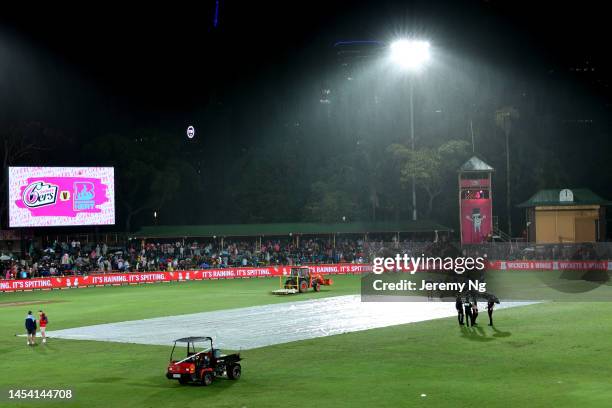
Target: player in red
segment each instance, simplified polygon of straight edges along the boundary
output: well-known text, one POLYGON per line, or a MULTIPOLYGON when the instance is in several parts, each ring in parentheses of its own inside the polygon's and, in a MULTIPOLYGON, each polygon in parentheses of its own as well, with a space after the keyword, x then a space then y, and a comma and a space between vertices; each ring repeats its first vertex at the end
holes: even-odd
POLYGON ((42 339, 42 343, 45 344, 46 342, 46 328, 48 321, 48 319, 45 313, 41 310, 39 310, 39 325, 42 339))

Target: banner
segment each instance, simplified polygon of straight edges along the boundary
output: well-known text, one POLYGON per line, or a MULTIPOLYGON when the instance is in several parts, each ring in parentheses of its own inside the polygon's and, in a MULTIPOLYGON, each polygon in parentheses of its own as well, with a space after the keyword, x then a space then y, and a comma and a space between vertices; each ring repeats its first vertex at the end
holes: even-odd
MULTIPOLYGON (((115 273, 39 278, 15 280, 0 280, 0 292, 9 292, 42 289, 60 289, 112 285, 119 285, 199 280, 249 278, 284 276, 290 275, 291 266, 274 266, 272 267, 250 267, 215 269, 147 272, 115 273)), ((492 261, 488 262, 487 270, 543 270, 573 270, 577 271, 600 270, 612 271, 612 261, 543 261, 492 261)), ((310 271, 326 275, 353 274, 367 273, 372 271, 372 265, 366 264, 325 264, 323 265, 309 265, 310 271)))
POLYGON ((487 235, 491 232, 492 226, 492 212, 491 199, 462 199, 461 202, 461 240, 462 244, 477 244, 486 241, 487 235))
POLYGON ((9 167, 8 173, 9 181, 9 227, 32 227, 78 225, 113 225, 115 221, 114 182, 114 169, 110 167, 9 167))
POLYGON ((540 260, 536 261, 527 260, 523 261, 492 261, 488 263, 488 269, 495 270, 540 270, 544 271, 549 270, 571 270, 578 271, 601 270, 612 270, 612 261, 605 260, 601 261, 556 261, 540 260))
MULTIPOLYGON (((13 280, 0 280, 0 292, 8 292, 41 289, 59 289, 83 287, 110 285, 136 284, 162 282, 183 281, 211 279, 225 279, 284 276, 289 275, 292 266, 275 266, 271 267, 248 267, 220 269, 186 270, 170 272, 161 271, 157 272, 141 272, 97 274, 78 276, 54 277, 13 280)), ((324 274, 352 274, 370 272, 372 269, 371 265, 363 264, 331 264, 327 265, 314 265, 308 266, 312 272, 324 274)))

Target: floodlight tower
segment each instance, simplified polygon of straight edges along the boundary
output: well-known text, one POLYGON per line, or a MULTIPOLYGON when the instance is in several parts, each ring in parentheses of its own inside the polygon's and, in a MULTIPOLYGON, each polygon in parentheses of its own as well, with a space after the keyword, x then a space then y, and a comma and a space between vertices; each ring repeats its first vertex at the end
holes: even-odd
MULTIPOLYGON (((392 61, 403 70, 413 74, 419 71, 431 57, 429 52, 430 44, 426 41, 403 39, 392 43, 390 47, 392 61)), ((410 127, 411 135, 411 148, 414 153, 415 147, 414 112, 413 93, 413 75, 410 75, 409 82, 410 127)), ((413 214, 412 219, 417 221, 415 177, 413 173, 412 178, 412 200, 413 214)))

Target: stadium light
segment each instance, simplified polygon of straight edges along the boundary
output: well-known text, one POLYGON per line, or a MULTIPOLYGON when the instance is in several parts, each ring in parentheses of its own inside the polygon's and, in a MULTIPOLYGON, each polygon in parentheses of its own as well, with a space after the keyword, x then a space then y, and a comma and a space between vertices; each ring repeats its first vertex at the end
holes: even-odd
MULTIPOLYGON (((393 62, 403 70, 410 71, 418 71, 430 58, 430 54, 429 50, 430 46, 429 42, 420 40, 401 39, 393 42, 390 46, 390 55, 393 62)), ((409 83, 410 105, 411 148, 414 153, 415 147, 415 135, 414 124, 413 81, 411 77, 409 83)), ((415 177, 413 173, 412 178, 412 203, 413 211, 412 220, 417 221, 416 193, 416 186, 415 177)))
POLYGON ((430 45, 428 41, 413 40, 401 39, 403 40, 398 40, 392 43, 390 47, 392 60, 401 68, 409 70, 414 70, 418 69, 428 61, 430 57, 429 49, 430 45))

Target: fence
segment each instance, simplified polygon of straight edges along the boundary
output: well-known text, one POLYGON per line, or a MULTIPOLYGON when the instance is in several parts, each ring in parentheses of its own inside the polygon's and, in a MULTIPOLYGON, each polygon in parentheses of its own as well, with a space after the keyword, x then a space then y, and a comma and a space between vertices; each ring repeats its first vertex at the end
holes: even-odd
POLYGON ((486 256, 489 260, 506 261, 532 260, 563 261, 590 260, 594 261, 601 260, 612 260, 612 242, 587 243, 541 244, 522 242, 500 242, 466 245, 461 247, 459 243, 452 242, 368 242, 364 244, 365 259, 370 261, 375 257, 393 257, 397 254, 407 254, 411 256, 460 256, 481 257, 486 256))
POLYGON ((494 243, 467 245, 462 248, 465 256, 483 256, 486 254, 488 259, 509 261, 524 260, 612 260, 612 243, 608 242, 591 243, 553 244, 542 244, 519 242, 504 242, 502 243, 494 243))

